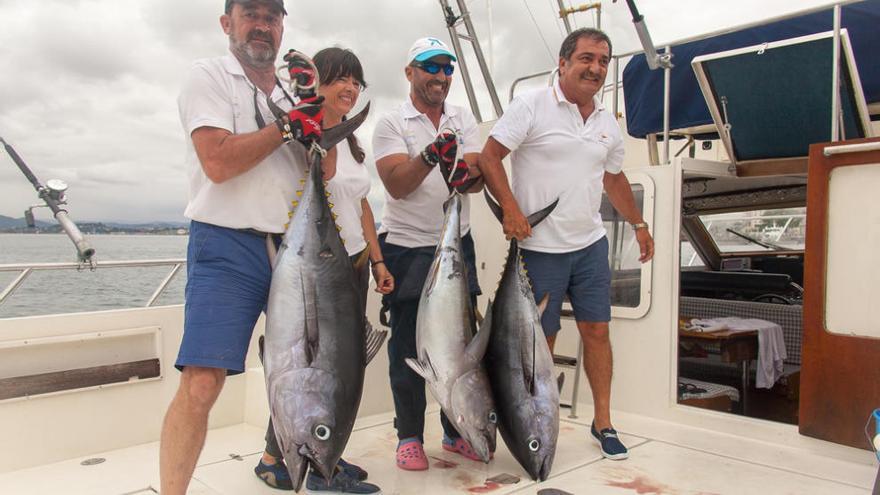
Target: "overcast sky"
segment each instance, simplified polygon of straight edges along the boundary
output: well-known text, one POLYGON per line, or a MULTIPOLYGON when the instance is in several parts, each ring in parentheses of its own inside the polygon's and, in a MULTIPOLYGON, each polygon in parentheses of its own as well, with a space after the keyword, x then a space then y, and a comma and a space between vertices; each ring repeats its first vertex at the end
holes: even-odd
MULTIPOLYGON (((223 8, 222 0, 0 0, 0 136, 12 144, 43 182, 55 177, 69 182, 70 215, 79 221, 182 221, 187 191, 183 164, 184 144, 175 102, 182 77, 193 59, 226 54, 228 45, 218 20, 223 8)), ((353 49, 363 63, 369 88, 361 98, 373 102, 372 116, 358 134, 368 146, 375 117, 396 107, 409 92, 403 73, 407 49, 417 37, 432 35, 450 41, 438 0, 323 0, 319 2, 288 1, 282 52, 292 47, 311 55, 323 47, 335 45, 353 49)), ((555 13, 556 0, 468 0, 474 23, 491 66, 503 102, 515 77, 552 68, 564 31, 555 13)), ((636 1, 657 44, 830 3, 826 0, 646 0, 636 1)), ((0 152, 0 214, 19 218, 26 207, 37 202, 35 192, 5 152, 0 152)), ((625 3, 604 0, 601 26, 610 34, 617 54, 639 48, 625 3)), ((484 119, 493 114, 475 63, 470 57, 484 119)), ((451 89, 450 102, 467 106, 465 89, 458 78, 451 89)), ((374 184, 370 200, 380 211, 383 193, 373 170, 374 184)), ((594 14, 586 13, 573 18, 574 27, 594 26, 594 14)), ((45 209, 37 218, 50 219, 45 209)))

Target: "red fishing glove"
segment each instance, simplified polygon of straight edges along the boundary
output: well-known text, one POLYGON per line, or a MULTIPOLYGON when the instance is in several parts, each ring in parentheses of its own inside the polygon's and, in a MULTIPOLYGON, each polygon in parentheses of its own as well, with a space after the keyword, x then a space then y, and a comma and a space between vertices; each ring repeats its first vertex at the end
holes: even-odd
POLYGON ((285 143, 293 140, 297 140, 308 148, 312 143, 320 140, 322 134, 323 108, 321 105, 324 97, 315 97, 308 100, 304 100, 290 111, 287 116, 276 121, 285 143))
POLYGON ((442 162, 446 166, 450 166, 454 163, 457 152, 457 139, 455 134, 450 132, 444 132, 437 137, 435 141, 427 145, 420 155, 425 164, 430 167, 434 167, 442 162))
POLYGON ((292 49, 282 58, 288 65, 288 71, 289 75, 295 95, 302 100, 307 100, 316 96, 317 92, 317 85, 318 77, 317 70, 309 57, 292 49))
POLYGON ((469 168, 467 164, 463 159, 459 159, 454 166, 445 164, 442 165, 444 170, 444 177, 447 181, 449 186, 452 188, 458 188, 467 182, 470 176, 469 173, 469 168))

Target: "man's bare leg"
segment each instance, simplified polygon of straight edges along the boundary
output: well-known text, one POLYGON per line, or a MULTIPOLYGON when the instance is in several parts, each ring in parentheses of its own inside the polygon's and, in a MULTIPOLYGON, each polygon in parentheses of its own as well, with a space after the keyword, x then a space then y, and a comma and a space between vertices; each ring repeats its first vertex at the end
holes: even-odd
POLYGON ((167 411, 163 425, 160 444, 160 475, 162 495, 184 495, 186 491, 205 440, 207 428, 208 415, 224 384, 226 373, 225 369, 195 367, 185 367, 181 375, 179 388, 167 411))
POLYGON ((577 326, 584 345, 584 369, 591 387, 594 404, 594 423, 597 431, 612 427, 610 415, 610 407, 611 387, 613 363, 612 352, 609 335, 609 327, 608 322, 586 322, 578 321, 577 326))

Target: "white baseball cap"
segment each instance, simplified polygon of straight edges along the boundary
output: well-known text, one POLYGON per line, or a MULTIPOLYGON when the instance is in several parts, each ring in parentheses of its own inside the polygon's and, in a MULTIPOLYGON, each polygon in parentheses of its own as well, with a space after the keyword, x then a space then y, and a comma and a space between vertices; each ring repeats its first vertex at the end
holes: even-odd
POLYGON ((457 61, 456 56, 452 53, 444 42, 437 38, 433 37, 425 37, 415 41, 409 51, 407 62, 408 65, 414 61, 423 62, 433 57, 440 55, 444 55, 450 57, 452 61, 457 61))

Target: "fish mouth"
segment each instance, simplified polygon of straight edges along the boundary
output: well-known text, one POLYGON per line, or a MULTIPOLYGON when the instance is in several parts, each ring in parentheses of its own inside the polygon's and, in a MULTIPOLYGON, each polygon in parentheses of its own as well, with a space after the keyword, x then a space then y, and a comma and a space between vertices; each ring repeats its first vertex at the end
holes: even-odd
POLYGON ((299 453, 303 459, 308 459, 308 462, 303 462, 304 465, 309 464, 330 483, 332 479, 335 469, 335 463, 332 465, 328 465, 327 463, 319 461, 313 450, 307 445, 300 446, 299 453))
POLYGON ((546 481, 549 477, 553 461, 553 455, 548 455, 543 458, 538 474, 540 481, 546 481))
POLYGON ((309 463, 306 457, 299 455, 295 452, 289 452, 285 457, 288 473, 290 475, 294 491, 298 493, 302 486, 305 479, 307 470, 309 463))

